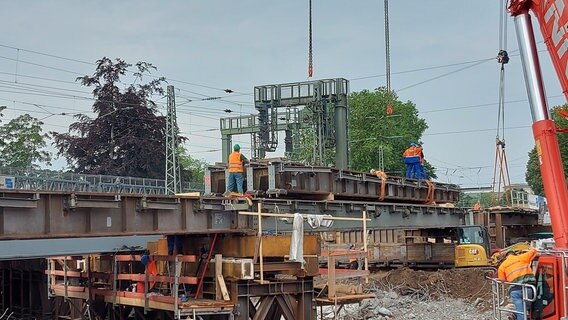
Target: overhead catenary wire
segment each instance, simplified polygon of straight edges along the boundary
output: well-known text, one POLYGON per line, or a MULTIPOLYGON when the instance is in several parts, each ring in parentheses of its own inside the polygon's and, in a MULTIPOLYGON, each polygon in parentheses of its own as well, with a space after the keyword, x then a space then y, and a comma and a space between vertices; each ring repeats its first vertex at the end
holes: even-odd
MULTIPOLYGON (((47 53, 43 52, 20 48, 3 44, 0 44, 0 47, 16 50, 17 52, 21 51, 63 60, 85 64, 93 66, 97 64, 95 63, 81 60, 47 53)), ((184 84, 214 90, 226 92, 230 91, 237 94, 233 96, 240 95, 247 95, 251 96, 254 94, 247 92, 242 92, 231 90, 226 89, 228 88, 222 88, 191 82, 186 81, 167 77, 165 77, 167 81, 170 81, 184 84)), ((38 64, 36 65, 42 67, 51 68, 56 70, 59 68, 55 68, 43 65, 38 64)), ((74 73, 73 71, 65 70, 63 69, 58 71, 74 73)), ((160 77, 157 76, 149 75, 148 76, 156 79, 160 77)), ((14 60, 13 58, 1 57, 0 58, 6 58, 10 60, 14 60)), ((135 72, 129 71, 131 73, 135 72)))

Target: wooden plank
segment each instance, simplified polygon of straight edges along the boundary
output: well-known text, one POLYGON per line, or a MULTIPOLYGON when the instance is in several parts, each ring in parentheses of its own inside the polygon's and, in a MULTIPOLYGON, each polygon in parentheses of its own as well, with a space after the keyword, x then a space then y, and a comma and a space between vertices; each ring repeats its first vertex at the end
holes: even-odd
MULTIPOLYGON (((226 257, 230 257, 243 258, 247 257, 251 258, 255 257, 255 249, 257 245, 257 235, 252 235, 250 236, 224 237, 218 240, 218 249, 226 257)), ((282 258, 284 256, 289 255, 291 236, 278 235, 272 236, 263 235, 261 241, 263 258, 274 257, 282 258)), ((320 248, 319 235, 304 235, 304 239, 303 243, 304 247, 304 255, 319 255, 320 248)))
MULTIPOLYGON (((123 297, 118 296, 116 299, 116 303, 120 305, 127 305, 131 306, 144 307, 145 305, 144 299, 139 298, 123 297)), ((159 302, 150 300, 148 303, 148 307, 152 309, 162 310, 169 311, 174 311, 173 305, 169 303, 159 302)), ((109 303, 113 303, 113 299, 112 296, 105 296, 105 302, 109 303)))
MULTIPOLYGON (((144 281, 145 281, 146 275, 144 274, 118 274, 117 277, 118 280, 144 281)), ((176 280, 174 276, 166 276, 158 275, 154 276, 149 274, 148 279, 149 281, 160 282, 168 282, 172 283, 176 280)), ((179 283, 190 284, 197 284, 197 277, 181 276, 179 279, 179 283)))
POLYGON ((216 279, 221 291, 222 297, 224 301, 230 301, 230 299, 228 291, 224 280, 222 275, 217 275, 216 279))
POLYGON ((220 254, 216 254, 215 257, 214 269, 215 275, 216 284, 215 287, 216 300, 221 300, 223 296, 222 295, 219 279, 219 277, 221 277, 221 281, 223 276, 222 271, 222 266, 223 268, 222 261, 222 255, 220 254))
MULTIPOLYGON (((120 262, 137 261, 141 261, 142 255, 117 255, 116 260, 120 262)), ((150 260, 161 261, 166 261, 175 262, 176 260, 176 256, 170 255, 149 255, 150 260)), ((183 262, 196 262, 197 260, 196 255, 178 255, 178 261, 183 262)))
POLYGON ((333 298, 336 296, 336 290, 335 292, 336 282, 336 277, 335 279, 336 274, 335 261, 335 257, 331 255, 328 259, 328 282, 327 280, 328 286, 328 297, 333 298))

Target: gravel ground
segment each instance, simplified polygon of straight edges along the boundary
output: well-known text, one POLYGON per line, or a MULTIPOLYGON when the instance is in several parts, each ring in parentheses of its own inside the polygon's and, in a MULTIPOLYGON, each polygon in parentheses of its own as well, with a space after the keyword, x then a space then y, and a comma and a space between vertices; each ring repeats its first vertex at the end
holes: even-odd
MULTIPOLYGON (((490 310, 486 311, 481 310, 473 304, 460 299, 444 298, 440 300, 432 300, 428 301, 423 299, 407 296, 400 296, 395 292, 376 291, 377 298, 365 301, 359 304, 346 305, 338 314, 337 319, 353 320, 366 319, 409 319, 420 320, 424 319, 433 320, 456 320, 461 319, 466 320, 487 320, 492 319, 492 313, 490 310)), ((324 319, 333 319, 333 307, 325 307, 323 310, 324 319)), ((484 301, 478 299, 478 305, 482 304, 484 301)))
MULTIPOLYGON (((479 269, 458 269, 431 271, 416 271, 409 269, 398 269, 385 272, 376 272, 370 278, 370 283, 363 286, 366 292, 375 294, 376 298, 367 300, 359 304, 345 305, 339 312, 336 319, 354 320, 365 319, 374 319, 455 320, 492 320, 491 299, 491 288, 489 281, 485 279, 485 270, 479 269)), ((323 319, 334 319, 334 307, 324 307, 323 311, 323 319)), ((318 309, 320 320, 322 315, 318 309)))

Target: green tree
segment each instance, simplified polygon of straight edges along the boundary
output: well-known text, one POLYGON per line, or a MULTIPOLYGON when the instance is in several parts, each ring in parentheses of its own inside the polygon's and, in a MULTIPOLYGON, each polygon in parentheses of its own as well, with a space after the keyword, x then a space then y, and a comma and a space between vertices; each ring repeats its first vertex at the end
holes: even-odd
MULTIPOLYGON (((525 178, 527 183, 531 188, 535 194, 544 196, 544 189, 542 181, 542 176, 540 170, 539 162, 535 146, 529 153, 529 158, 526 169, 525 178)), ((557 133, 561 156, 563 161, 563 165, 566 179, 568 179, 568 133, 557 133)), ((566 110, 567 106, 553 108, 551 114, 552 118, 558 127, 568 128, 568 120, 558 115, 559 110, 566 110)))
MULTIPOLYGON (((420 143, 421 136, 428 127, 425 120, 419 117, 417 107, 410 101, 404 102, 400 101, 397 96, 391 93, 390 98, 394 113, 390 116, 386 113, 388 98, 388 91, 384 88, 379 88, 372 91, 366 90, 349 94, 349 123, 350 155, 351 167, 356 170, 365 171, 378 167, 381 148, 383 151, 384 167, 387 174, 404 175, 406 168, 401 155, 411 142, 420 143)), ((429 163, 425 162, 425 169, 429 177, 436 178, 433 168, 429 163)), ((424 158, 428 157, 426 149, 424 158)))
MULTIPOLYGON (((47 151, 42 149, 46 147, 46 140, 49 136, 42 132, 42 122, 28 114, 24 114, 19 116, 0 126, 0 155, 0 166, 19 168, 33 168, 37 169, 40 167, 38 163, 44 163, 49 164, 52 155, 47 151)), ((0 117, 2 117, 1 111, 6 108, 0 105, 0 117)))
POLYGON ((82 173, 118 175, 157 178, 165 178, 165 133, 166 123, 165 118, 157 113, 156 104, 149 98, 154 94, 163 94, 162 83, 165 79, 159 78, 146 83, 141 79, 157 68, 146 62, 136 62, 134 78, 130 84, 125 84, 121 80, 128 72, 128 68, 133 66, 120 59, 112 60, 106 57, 97 61, 97 67, 93 75, 76 79, 88 87, 93 87, 93 94, 96 101, 93 105, 93 110, 98 116, 93 119, 85 115, 76 116, 78 121, 70 125, 68 133, 54 133, 54 140, 60 154, 65 156, 73 171, 82 173))
POLYGON ((206 169, 209 163, 204 160, 194 158, 189 154, 188 150, 183 147, 178 147, 178 153, 179 161, 182 173, 182 181, 187 181, 201 183, 204 181, 205 168, 206 169))

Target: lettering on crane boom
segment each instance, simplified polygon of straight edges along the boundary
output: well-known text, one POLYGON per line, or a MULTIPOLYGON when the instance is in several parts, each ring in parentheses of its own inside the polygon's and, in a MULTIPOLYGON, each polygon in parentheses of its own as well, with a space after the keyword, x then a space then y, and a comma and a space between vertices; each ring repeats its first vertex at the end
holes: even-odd
MULTIPOLYGON (((553 1, 546 1, 544 11, 545 12, 544 19, 548 27, 547 29, 552 31, 551 34, 553 45, 559 60, 566 60, 564 56, 568 49, 568 40, 565 23, 568 22, 564 12, 565 6, 564 0, 557 0, 553 1), (552 22, 552 27, 549 26, 552 22)), ((565 68, 564 72, 566 77, 568 77, 568 65, 565 61, 562 64, 565 68)))

